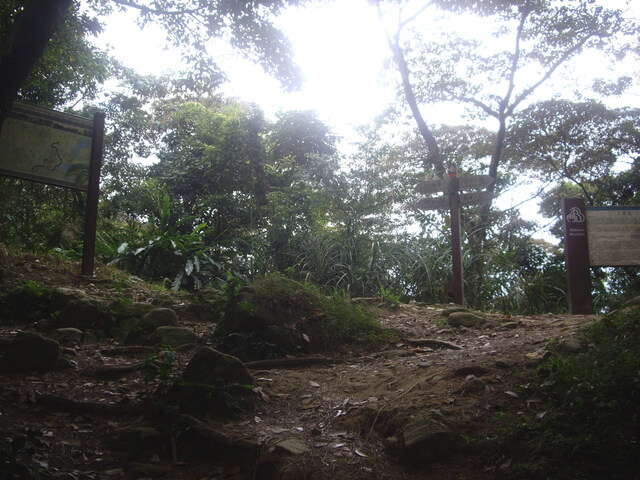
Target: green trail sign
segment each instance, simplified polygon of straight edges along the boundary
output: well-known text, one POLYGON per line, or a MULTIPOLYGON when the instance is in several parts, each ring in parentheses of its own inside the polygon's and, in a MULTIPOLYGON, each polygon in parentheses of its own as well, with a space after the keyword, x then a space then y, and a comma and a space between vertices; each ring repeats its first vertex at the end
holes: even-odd
POLYGON ((104 113, 95 113, 93 120, 26 104, 19 102, 14 102, 12 109, 2 126, 0 137, 0 175, 12 176, 29 180, 87 191, 87 207, 85 221, 82 268, 81 274, 93 276, 99 183, 104 137, 104 113))

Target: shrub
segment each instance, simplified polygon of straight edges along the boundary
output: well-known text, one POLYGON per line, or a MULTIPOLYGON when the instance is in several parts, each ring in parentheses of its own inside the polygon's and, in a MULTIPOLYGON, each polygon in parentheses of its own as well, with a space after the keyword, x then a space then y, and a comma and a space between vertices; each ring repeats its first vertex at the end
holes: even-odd
POLYGON ((634 305, 604 317, 586 331, 585 338, 590 347, 583 352, 564 355, 557 353, 547 362, 539 366, 531 385, 532 392, 546 396, 548 403, 546 407, 547 414, 526 424, 524 430, 543 455, 543 470, 554 471, 554 478, 637 478, 637 459, 640 454, 640 305, 634 305))

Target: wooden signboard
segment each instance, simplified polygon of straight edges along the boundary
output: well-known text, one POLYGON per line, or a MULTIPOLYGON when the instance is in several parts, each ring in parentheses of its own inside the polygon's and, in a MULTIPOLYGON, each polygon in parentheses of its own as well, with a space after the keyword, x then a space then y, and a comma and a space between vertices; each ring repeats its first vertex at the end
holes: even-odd
POLYGON ((15 102, 9 115, 3 124, 0 139, 0 173, 40 182, 88 191, 91 150, 93 138, 93 120, 17 102, 15 102))
POLYGON ((65 113, 42 108, 15 101, 12 108, 2 127, 0 138, 0 174, 22 178, 34 181, 87 191, 87 208, 86 212, 81 273, 88 276, 93 276, 100 173, 104 140, 104 129, 105 115, 101 112, 94 114, 93 120, 65 113))
POLYGON ((640 207, 586 207, 589 262, 591 266, 640 266, 640 207))
POLYGON ((461 194, 459 190, 465 190, 488 187, 496 180, 492 177, 487 175, 477 176, 457 177, 456 167, 451 167, 447 177, 419 182, 415 189, 419 193, 425 194, 445 192, 449 194, 444 196, 423 198, 417 202, 416 207, 422 210, 430 210, 449 209, 451 217, 452 267, 453 281, 453 302, 464 306, 464 297, 460 223, 460 207, 470 205, 489 203, 493 197, 492 193, 483 191, 461 194))
POLYGON ((589 314, 593 313, 590 266, 627 266, 640 265, 640 207, 586 207, 583 199, 562 199, 562 213, 563 217, 565 257, 567 273, 567 286, 569 309, 572 314, 589 314))
MULTIPOLYGON (((459 190, 465 190, 484 188, 490 186, 495 180, 495 178, 487 175, 477 175, 471 176, 457 177, 459 182, 459 190)), ((425 194, 443 192, 449 191, 450 177, 443 177, 445 178, 429 179, 431 180, 422 181, 418 183, 415 190, 419 193, 425 194)))

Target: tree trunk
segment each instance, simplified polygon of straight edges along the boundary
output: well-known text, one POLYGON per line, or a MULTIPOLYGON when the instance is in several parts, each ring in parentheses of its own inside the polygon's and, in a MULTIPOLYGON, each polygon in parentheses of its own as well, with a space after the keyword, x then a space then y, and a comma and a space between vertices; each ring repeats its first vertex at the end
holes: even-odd
POLYGON ((21 87, 44 52, 50 39, 59 26, 66 12, 70 7, 73 0, 31 0, 26 3, 22 12, 18 15, 12 28, 5 37, 0 45, 0 129, 21 87))
POLYGON ((403 88, 407 102, 411 110, 413 117, 416 122, 419 131, 427 146, 427 156, 425 169, 431 168, 435 169, 438 176, 444 176, 446 171, 437 141, 422 115, 417 102, 411 82, 409 69, 400 46, 397 42, 388 41, 401 76, 403 88))

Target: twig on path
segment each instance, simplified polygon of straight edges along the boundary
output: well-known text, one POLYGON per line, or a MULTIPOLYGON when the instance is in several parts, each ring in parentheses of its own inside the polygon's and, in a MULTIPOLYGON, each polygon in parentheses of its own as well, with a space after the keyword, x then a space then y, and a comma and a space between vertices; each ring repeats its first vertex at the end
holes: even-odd
POLYGON ((317 356, 313 357, 286 358, 274 359, 270 359, 253 361, 243 363, 248 368, 257 369, 281 368, 314 365, 334 363, 334 359, 326 357, 320 357, 317 356))
POLYGON ((434 339, 407 339, 406 342, 407 343, 414 346, 425 346, 433 348, 441 348, 446 349, 459 350, 463 349, 463 347, 450 342, 444 340, 434 339))

